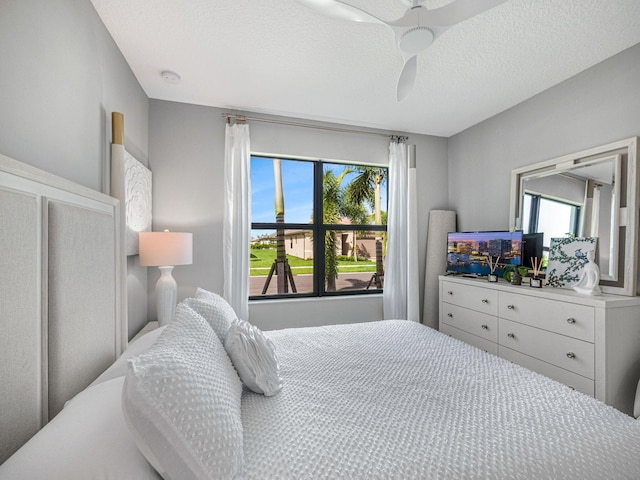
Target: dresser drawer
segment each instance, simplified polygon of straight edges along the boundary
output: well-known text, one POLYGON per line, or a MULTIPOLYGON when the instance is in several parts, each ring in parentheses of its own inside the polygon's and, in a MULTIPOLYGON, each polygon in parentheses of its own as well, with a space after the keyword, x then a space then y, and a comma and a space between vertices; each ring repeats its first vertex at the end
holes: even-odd
POLYGON ((498 292, 492 289, 460 284, 444 281, 442 284, 442 301, 451 304, 457 305, 491 315, 497 315, 498 311, 498 292))
POLYGON ((440 324, 440 331, 457 339, 493 354, 498 355, 498 344, 485 339, 446 324, 440 324))
POLYGON ((591 396, 595 396, 595 382, 593 380, 532 357, 500 345, 498 348, 499 356, 564 384, 576 390, 591 396))
POLYGON ((486 314, 452 304, 442 303, 442 321, 445 323, 457 328, 494 342, 498 342, 498 321, 496 316, 486 314))
POLYGON ((523 295, 509 292, 499 292, 499 317, 540 328, 589 342, 594 342, 594 323, 595 313, 593 307, 523 295))
POLYGON ((499 344, 525 354, 594 380, 594 361, 595 353, 593 344, 526 325, 499 318, 499 344))

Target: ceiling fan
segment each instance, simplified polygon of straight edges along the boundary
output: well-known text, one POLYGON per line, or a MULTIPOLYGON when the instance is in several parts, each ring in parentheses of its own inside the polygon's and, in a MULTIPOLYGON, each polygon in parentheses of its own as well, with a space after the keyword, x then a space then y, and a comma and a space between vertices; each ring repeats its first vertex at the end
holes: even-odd
POLYGON ((402 18, 392 21, 385 21, 376 17, 365 11, 338 0, 297 0, 297 2, 328 16, 341 19, 359 22, 377 23, 387 26, 394 32, 397 45, 404 59, 404 64, 397 83, 397 100, 401 101, 407 98, 414 86, 417 69, 417 55, 429 46, 450 27, 507 1, 508 0, 456 0, 440 8, 429 10, 422 4, 425 0, 402 0, 410 6, 402 18))

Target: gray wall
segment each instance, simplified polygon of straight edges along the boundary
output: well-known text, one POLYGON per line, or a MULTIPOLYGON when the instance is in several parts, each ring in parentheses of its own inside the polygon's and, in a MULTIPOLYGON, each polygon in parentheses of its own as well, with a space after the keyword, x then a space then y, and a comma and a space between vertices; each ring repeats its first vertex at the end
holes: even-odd
MULTIPOLYGON (((154 227, 194 231, 194 265, 175 268, 181 298, 192 294, 196 285, 220 292, 222 286, 222 177, 224 126, 219 109, 153 100, 149 101, 88 0, 1 0, 0 5, 0 57, 3 63, 0 78, 0 152, 91 188, 108 192, 109 174, 110 111, 124 112, 127 149, 145 164, 149 157, 154 176, 154 227)), ((503 113, 448 139, 410 134, 410 143, 416 143, 419 185, 420 289, 422 293, 428 210, 447 207, 457 211, 460 230, 507 228, 510 172, 513 168, 639 134, 640 126, 640 46, 636 46, 503 113)), ((386 161, 386 141, 375 137, 341 134, 252 122, 251 128, 254 152, 301 155, 351 161, 386 161)), ((252 321, 266 329, 286 326, 275 321, 280 308, 290 313, 303 312, 309 325, 321 321, 352 321, 381 318, 381 300, 368 298, 346 302, 327 299, 313 301, 263 302, 252 304, 252 321)), ((128 258, 128 283, 130 334, 138 330, 147 319, 155 316, 151 294, 147 313, 147 291, 152 291, 158 272, 150 268, 148 285, 146 269, 137 266, 137 257, 128 258)))
MULTIPOLYGON (((151 100, 149 150, 151 167, 154 172, 154 229, 191 230, 194 234, 194 252, 193 265, 176 267, 174 274, 179 286, 179 299, 192 295, 197 286, 220 292, 223 286, 222 228, 223 220, 223 204, 224 122, 220 109, 155 100, 151 100)), ((250 121, 251 152, 384 164, 388 163, 388 139, 376 136, 342 133, 250 121)), ((252 323, 266 329, 382 319, 382 296, 343 299, 303 299, 251 302, 250 313, 252 323)), ((417 144, 418 189, 420 254, 420 293, 423 288, 428 213, 429 209, 446 207, 447 199, 447 140, 442 138, 410 134, 410 143, 417 144)), ((153 289, 158 273, 150 269, 149 282, 149 310, 151 319, 155 310, 153 289)))
POLYGON ((585 200, 586 182, 584 179, 580 179, 563 175, 552 175, 541 178, 527 179, 524 184, 524 189, 528 192, 530 192, 576 204, 582 205, 585 200))
POLYGON ((449 139, 449 206, 458 212, 458 227, 462 230, 503 229, 508 227, 510 173, 512 169, 640 134, 640 44, 629 49, 534 97, 449 139))
MULTIPOLYGON (((148 137, 148 99, 96 13, 89 0, 1 0, 0 8, 0 152, 11 157, 96 190, 108 193, 111 128, 110 113, 115 110, 125 113, 126 148, 142 162, 147 163, 148 137)), ((129 322, 130 334, 140 329, 146 320, 146 269, 137 266, 137 257, 130 257, 128 270, 129 322)))

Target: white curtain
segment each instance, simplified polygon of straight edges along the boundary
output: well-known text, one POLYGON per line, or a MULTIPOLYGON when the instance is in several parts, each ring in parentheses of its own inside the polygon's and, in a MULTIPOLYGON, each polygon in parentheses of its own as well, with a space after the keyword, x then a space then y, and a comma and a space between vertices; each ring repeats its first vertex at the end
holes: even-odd
POLYGON ((410 167, 407 147, 403 142, 391 141, 390 147, 388 193, 389 199, 387 226, 387 251, 385 265, 383 300, 384 319, 406 319, 419 322, 417 235, 417 215, 415 165, 410 167))
POLYGON ((226 124, 224 173, 225 177, 225 195, 223 237, 224 277, 224 297, 234 309, 239 318, 248 320, 249 316, 248 300, 249 280, 249 254, 250 232, 250 178, 249 174, 250 164, 250 146, 249 125, 236 123, 235 125, 226 124))

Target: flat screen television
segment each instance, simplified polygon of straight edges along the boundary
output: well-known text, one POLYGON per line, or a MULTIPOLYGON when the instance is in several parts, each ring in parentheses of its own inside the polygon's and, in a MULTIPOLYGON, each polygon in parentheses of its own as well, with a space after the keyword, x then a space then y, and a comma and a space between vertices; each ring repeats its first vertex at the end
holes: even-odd
POLYGON ((533 268, 532 262, 532 258, 542 259, 543 253, 543 241, 544 233, 530 233, 522 235, 523 244, 522 265, 533 268))
POLYGON ((493 262, 498 261, 498 267, 494 273, 501 277, 505 265, 519 266, 522 262, 522 254, 523 236, 522 231, 481 231, 479 232, 451 232, 447 234, 447 272, 451 273, 482 276, 490 274, 490 268, 487 256, 491 256, 493 262))

